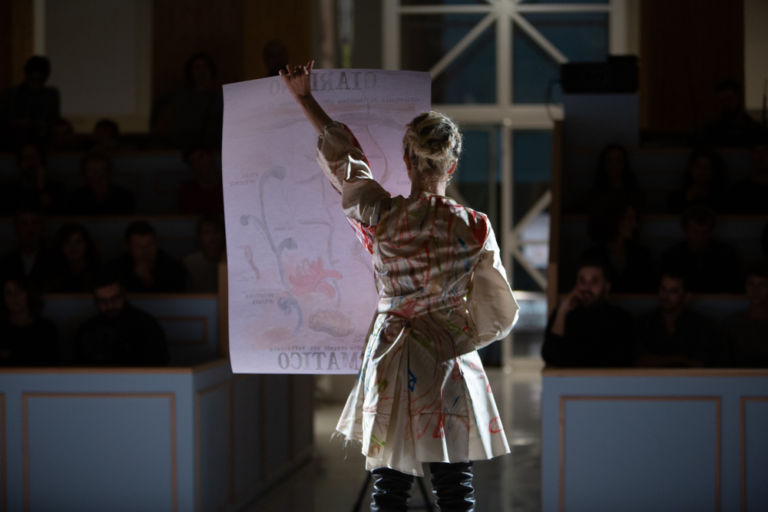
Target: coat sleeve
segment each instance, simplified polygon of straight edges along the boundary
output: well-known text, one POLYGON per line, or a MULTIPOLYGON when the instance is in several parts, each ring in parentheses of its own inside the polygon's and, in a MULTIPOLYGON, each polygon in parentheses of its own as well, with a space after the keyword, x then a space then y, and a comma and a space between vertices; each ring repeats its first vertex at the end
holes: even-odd
POLYGON ((469 311, 475 325, 477 335, 476 348, 481 348, 488 345, 494 341, 505 338, 511 331, 518 318, 519 308, 508 282, 506 272, 501 261, 500 252, 495 236, 489 222, 483 219, 487 226, 485 239, 479 260, 473 272, 469 293, 467 298, 469 311))
POLYGON ((383 213, 391 205, 391 196, 373 177, 369 163, 359 143, 346 125, 338 122, 333 122, 325 127, 318 140, 317 160, 330 183, 342 197, 342 208, 364 246, 371 252, 373 232, 383 213))

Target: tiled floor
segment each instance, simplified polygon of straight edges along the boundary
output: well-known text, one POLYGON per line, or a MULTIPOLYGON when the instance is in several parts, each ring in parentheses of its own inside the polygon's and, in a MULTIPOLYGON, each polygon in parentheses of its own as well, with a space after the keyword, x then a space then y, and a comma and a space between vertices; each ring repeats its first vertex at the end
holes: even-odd
MULTIPOLYGON (((474 465, 477 511, 488 512, 535 512, 540 510, 540 397, 541 381, 539 372, 534 371, 506 374, 498 369, 487 369, 512 450, 512 454, 474 465)), ((261 499, 244 509, 245 512, 318 512, 335 511, 350 512, 365 481, 364 460, 356 443, 345 446, 342 440, 330 438, 343 403, 317 403, 315 415, 315 457, 311 462, 270 489, 261 499)), ((418 488, 414 484, 410 510, 425 510, 418 488)), ((361 510, 366 512, 369 506, 368 489, 361 510)), ((426 477, 425 482, 429 491, 429 483, 426 477)))

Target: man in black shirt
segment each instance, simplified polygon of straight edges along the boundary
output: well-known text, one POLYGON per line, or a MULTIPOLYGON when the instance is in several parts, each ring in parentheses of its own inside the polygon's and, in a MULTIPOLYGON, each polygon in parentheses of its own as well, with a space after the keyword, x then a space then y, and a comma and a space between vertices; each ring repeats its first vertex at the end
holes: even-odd
POLYGON ((186 281, 186 269, 179 263, 158 247, 157 235, 153 227, 147 221, 134 221, 126 228, 125 237, 127 252, 115 261, 113 265, 120 274, 121 280, 128 292, 147 293, 161 292, 166 293, 179 293, 185 291, 186 281))
POLYGON ((717 333, 714 323, 707 317, 689 308, 688 303, 692 294, 687 290, 685 275, 679 270, 668 269, 663 273, 659 283, 658 296, 658 307, 638 319, 638 339, 637 362, 638 366, 672 367, 691 367, 710 366, 716 363, 719 357, 717 333))
POLYGON ((169 358, 165 334, 159 324, 151 315, 134 307, 126 300, 123 288, 116 276, 110 273, 104 273, 95 280, 94 295, 99 314, 85 322, 79 330, 75 344, 75 359, 77 364, 112 366, 162 366, 168 364, 169 358))
POLYGON ((547 366, 568 366, 593 367, 630 366, 633 362, 633 322, 630 314, 607 301, 611 286, 605 263, 597 255, 585 255, 578 268, 575 288, 562 301, 549 319, 542 348, 542 356, 547 366))

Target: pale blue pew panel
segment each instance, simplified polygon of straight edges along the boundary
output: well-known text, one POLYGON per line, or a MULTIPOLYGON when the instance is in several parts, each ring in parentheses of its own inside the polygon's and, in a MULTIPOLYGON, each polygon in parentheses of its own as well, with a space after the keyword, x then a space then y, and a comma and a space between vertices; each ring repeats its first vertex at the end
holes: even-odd
POLYGON ((768 479, 768 443, 765 436, 768 420, 768 369, 567 369, 545 368, 542 379, 542 511, 572 512, 601 510, 706 511, 733 512, 747 510, 765 510, 768 503, 764 484, 768 479))
POLYGON ((0 441, 2 488, 7 492, 0 503, 2 510, 110 510, 158 510, 180 512, 199 510, 239 510, 282 477, 307 461, 313 440, 294 438, 291 423, 312 424, 313 408, 295 408, 284 389, 300 389, 309 382, 305 376, 297 386, 290 376, 233 376, 227 360, 221 359, 197 366, 180 368, 55 368, 5 369, 0 374, 0 441), (263 382, 275 388, 276 393, 266 391, 263 382), (301 456, 291 454, 291 445, 301 456))
POLYGON ((565 398, 560 420, 565 424, 564 445, 561 449, 565 460, 564 507, 567 511, 618 510, 625 512, 677 512, 682 510, 715 511, 719 496, 716 490, 719 484, 719 401, 715 399, 648 397, 581 397, 565 398))
POLYGON ((198 510, 218 510, 231 500, 230 482, 232 482, 232 425, 231 379, 195 391, 195 451, 197 455, 195 476, 196 502, 198 510))
POLYGON ((94 393, 31 394, 23 394, 25 437, 24 462, 28 478, 26 483, 30 510, 56 510, 66 503, 69 510, 83 511, 173 509, 175 498, 175 408, 174 397, 172 393, 111 395, 107 397, 94 393))
POLYGON ((766 479, 768 464, 768 423, 768 396, 754 397, 742 397, 743 411, 741 420, 744 426, 743 435, 744 449, 741 456, 746 458, 743 463, 744 495, 747 512, 765 511, 768 507, 768 486, 766 486, 766 479))

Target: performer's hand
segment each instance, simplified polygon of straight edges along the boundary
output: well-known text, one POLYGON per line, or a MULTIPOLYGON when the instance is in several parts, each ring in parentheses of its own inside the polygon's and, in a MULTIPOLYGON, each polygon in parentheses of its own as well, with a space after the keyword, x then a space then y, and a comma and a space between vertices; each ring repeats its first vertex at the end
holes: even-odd
POLYGON ((293 66, 289 65, 285 69, 281 69, 279 73, 288 89, 295 98, 299 99, 304 97, 311 96, 310 77, 314 64, 314 60, 310 60, 306 65, 293 66))

